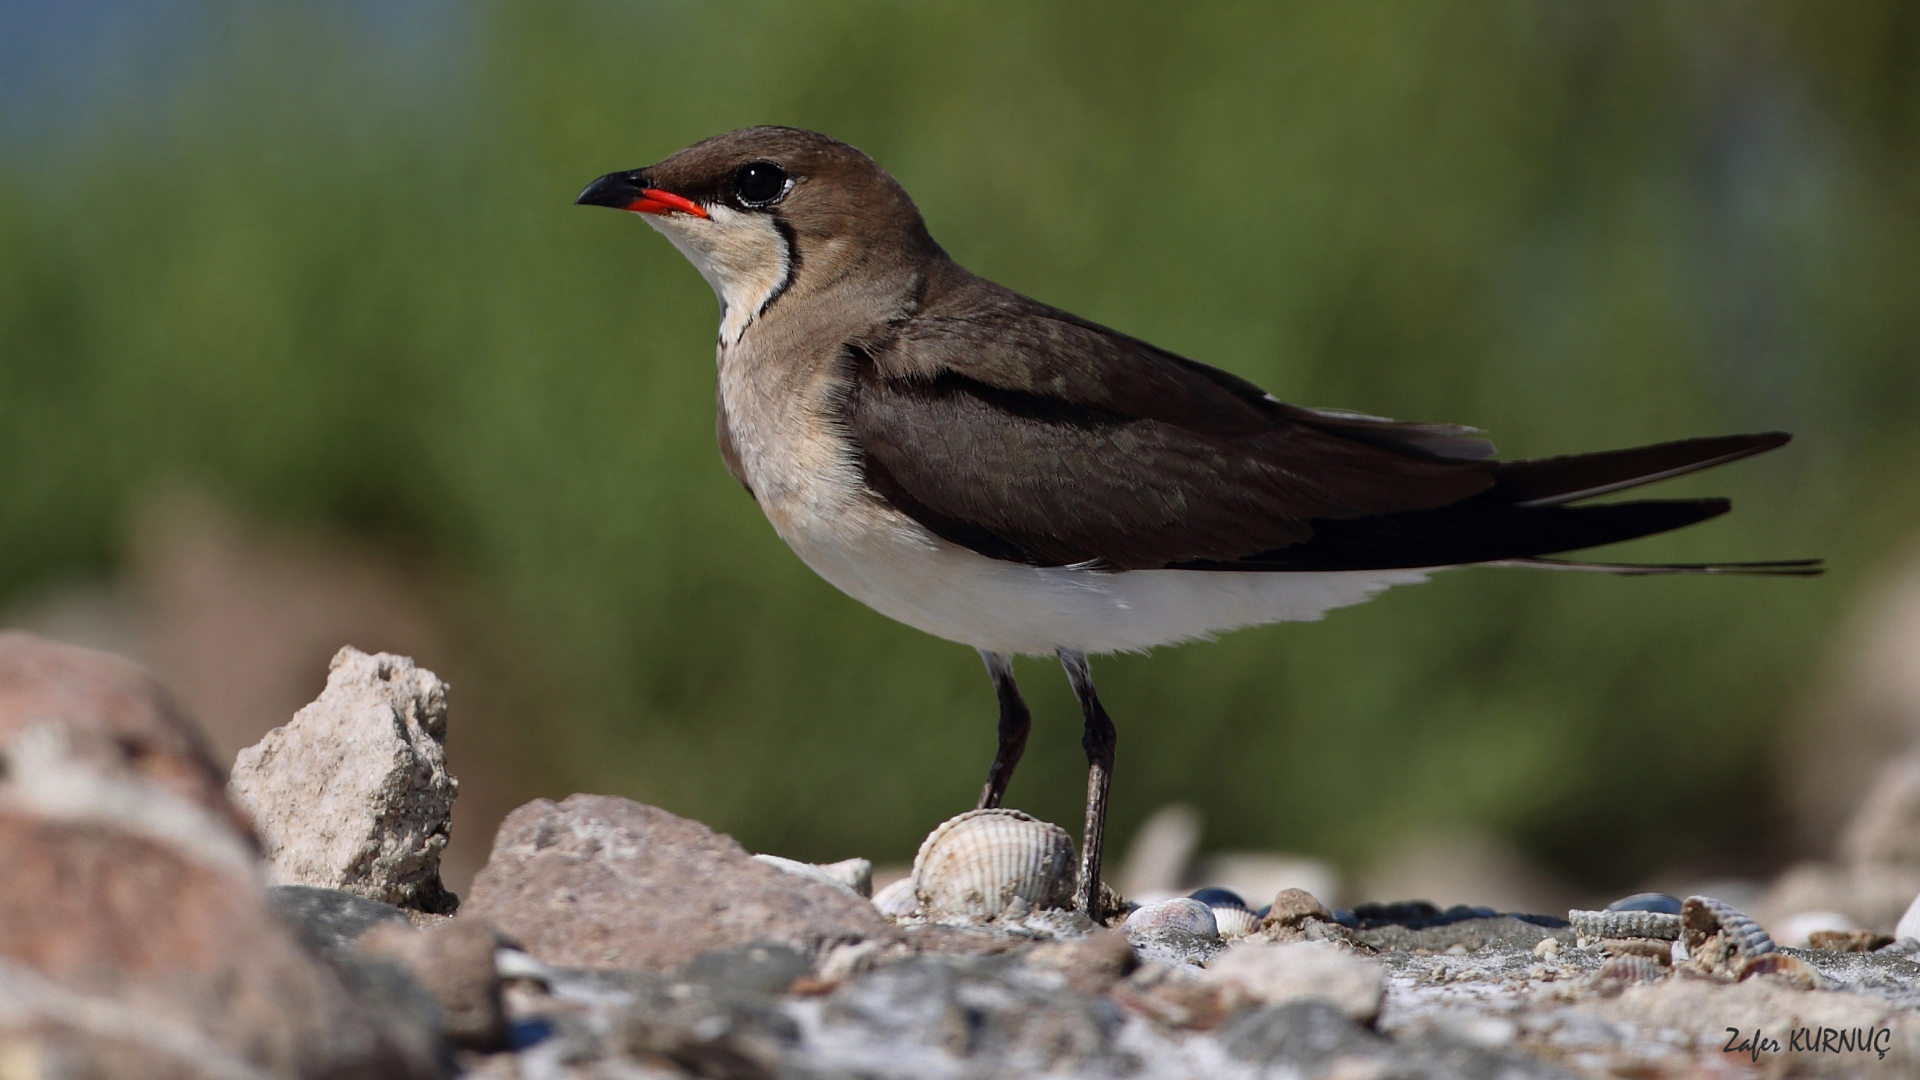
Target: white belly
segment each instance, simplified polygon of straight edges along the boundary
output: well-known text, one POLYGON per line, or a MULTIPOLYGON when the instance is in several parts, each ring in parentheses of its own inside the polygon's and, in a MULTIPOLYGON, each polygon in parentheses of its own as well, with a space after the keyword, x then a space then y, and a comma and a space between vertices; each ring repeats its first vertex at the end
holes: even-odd
POLYGON ((1088 653, 1143 650, 1271 622, 1316 620, 1330 609, 1360 603, 1389 586, 1424 581, 1426 570, 1275 573, 1155 570, 1107 573, 1058 567, 1041 568, 989 558, 942 539, 865 491, 855 451, 838 431, 826 382, 797 377, 781 382, 751 377, 752 353, 722 347, 720 386, 735 446, 753 493, 781 537, 809 567, 845 593, 891 618, 937 636, 996 653, 1045 655, 1061 647, 1088 653))
POLYGON ((936 636, 995 652, 1044 655, 1062 647, 1089 653, 1144 650, 1268 622, 1317 620, 1328 610, 1361 602, 1390 586, 1424 581, 1427 571, 1409 570, 1276 573, 1158 570, 1106 573, 1057 567, 1041 568, 992 559, 938 538, 903 515, 883 509, 851 512, 836 523, 816 522, 809 528, 775 527, 802 560, 831 584, 883 614, 936 636))

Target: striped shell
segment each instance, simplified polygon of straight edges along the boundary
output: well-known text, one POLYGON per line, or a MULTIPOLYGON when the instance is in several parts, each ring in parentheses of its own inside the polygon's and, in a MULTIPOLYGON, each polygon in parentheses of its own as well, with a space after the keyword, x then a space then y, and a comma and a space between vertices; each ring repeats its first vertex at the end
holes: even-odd
POLYGON ((1621 983, 1635 983, 1657 981, 1667 976, 1669 969, 1655 961, 1642 956, 1617 956, 1606 960, 1591 980, 1596 984, 1608 981, 1617 981, 1621 983))
POLYGON ((1252 932, 1260 924, 1260 916, 1250 911, 1245 902, 1238 894, 1228 889, 1219 887, 1206 887, 1189 894, 1189 898, 1202 902, 1210 908, 1214 917, 1218 935, 1222 938, 1238 938, 1252 932))
POLYGON ((1243 907, 1232 907, 1220 906, 1210 908, 1214 918, 1219 936, 1223 938, 1235 938, 1244 936, 1252 932, 1259 924, 1259 918, 1243 907))
POLYGON ((1724 936, 1734 952, 1741 957, 1753 957, 1775 952, 1777 947, 1766 931, 1753 919, 1722 901, 1705 896, 1691 896, 1684 903, 1681 917, 1685 928, 1685 943, 1690 953, 1697 953, 1706 942, 1716 935, 1724 936))
POLYGON ((1173 932, 1179 932, 1213 940, 1220 936, 1214 909, 1202 902, 1191 898, 1182 897, 1151 903, 1137 909, 1122 923, 1120 930, 1129 940, 1138 943, 1173 932))
POLYGON ((1074 846, 1066 831, 1014 809, 992 808, 966 812, 939 825, 923 842, 916 857, 911 881, 921 909, 932 916, 955 915, 989 918, 1013 911, 1069 907, 1075 885, 1074 846))
POLYGON ((1682 915, 1645 911, 1617 911, 1611 910, 1593 911, 1573 910, 1568 913, 1569 921, 1580 938, 1592 940, 1622 938, 1650 938, 1673 941, 1681 935, 1682 915))

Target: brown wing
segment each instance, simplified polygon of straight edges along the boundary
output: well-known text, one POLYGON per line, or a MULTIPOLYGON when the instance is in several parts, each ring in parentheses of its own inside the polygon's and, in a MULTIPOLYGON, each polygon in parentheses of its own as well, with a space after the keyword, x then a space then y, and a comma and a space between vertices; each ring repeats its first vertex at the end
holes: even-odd
POLYGON ((1247 382, 973 279, 957 292, 931 298, 920 314, 846 350, 851 380, 844 418, 861 451, 869 485, 938 534, 989 556, 1040 565, 1097 563, 1121 570, 1237 561, 1306 541, 1316 519, 1354 519, 1447 506, 1493 487, 1493 463, 1459 458, 1489 449, 1454 428, 1410 425, 1284 406, 1247 382))

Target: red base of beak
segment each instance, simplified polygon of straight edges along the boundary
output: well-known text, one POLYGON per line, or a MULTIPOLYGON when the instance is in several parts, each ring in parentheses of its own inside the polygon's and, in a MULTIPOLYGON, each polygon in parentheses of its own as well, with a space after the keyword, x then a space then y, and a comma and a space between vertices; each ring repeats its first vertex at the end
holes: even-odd
POLYGON ((626 206, 627 210, 640 213, 663 214, 674 212, 686 213, 705 220, 710 216, 699 204, 678 195, 659 189, 643 189, 639 197, 626 206))

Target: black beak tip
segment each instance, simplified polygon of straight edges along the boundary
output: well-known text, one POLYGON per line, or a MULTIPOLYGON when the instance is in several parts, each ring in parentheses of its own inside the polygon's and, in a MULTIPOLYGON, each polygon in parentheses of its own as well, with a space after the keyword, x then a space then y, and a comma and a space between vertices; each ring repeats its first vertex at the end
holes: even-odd
POLYGON ((638 198, 644 186, 637 171, 624 171, 604 175, 591 183, 578 194, 574 201, 574 205, 590 205, 624 209, 638 198))

